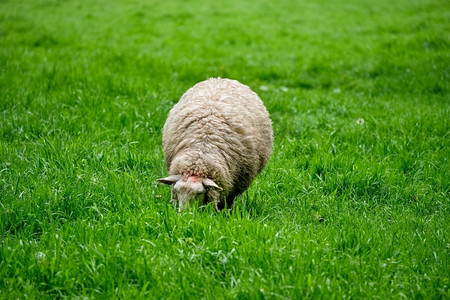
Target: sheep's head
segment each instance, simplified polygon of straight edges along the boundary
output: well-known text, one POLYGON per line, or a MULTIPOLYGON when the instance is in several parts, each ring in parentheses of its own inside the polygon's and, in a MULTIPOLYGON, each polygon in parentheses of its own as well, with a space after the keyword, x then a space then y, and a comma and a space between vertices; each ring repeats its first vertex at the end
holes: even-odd
POLYGON ((205 196, 207 189, 212 188, 219 190, 223 190, 212 180, 207 178, 203 178, 196 176, 192 176, 172 175, 165 178, 158 179, 158 181, 165 184, 172 185, 172 202, 175 206, 178 205, 179 212, 191 206, 196 205, 201 206, 205 201, 205 196))

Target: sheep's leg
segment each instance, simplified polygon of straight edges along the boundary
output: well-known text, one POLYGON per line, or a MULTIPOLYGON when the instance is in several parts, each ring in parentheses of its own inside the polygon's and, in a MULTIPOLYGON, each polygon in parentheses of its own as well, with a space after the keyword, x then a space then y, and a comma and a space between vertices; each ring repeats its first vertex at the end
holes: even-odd
POLYGON ((219 202, 218 199, 215 199, 214 202, 214 206, 216 211, 219 211, 220 210, 219 206, 219 202))

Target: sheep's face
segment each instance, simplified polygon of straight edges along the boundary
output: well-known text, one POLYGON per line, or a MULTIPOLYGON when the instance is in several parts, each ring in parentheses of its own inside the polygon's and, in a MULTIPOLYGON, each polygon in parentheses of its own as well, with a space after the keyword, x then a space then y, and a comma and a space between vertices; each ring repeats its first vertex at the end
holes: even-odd
POLYGON ((199 206, 205 203, 205 195, 208 188, 215 188, 221 190, 221 188, 210 179, 205 178, 201 178, 197 176, 192 176, 184 177, 180 175, 172 175, 165 178, 158 179, 158 181, 163 183, 172 185, 172 202, 175 206, 178 205, 178 210, 181 211, 193 206, 199 206))
POLYGON ((172 200, 178 201, 178 207, 179 211, 186 209, 191 206, 199 206, 204 203, 205 193, 205 189, 201 181, 196 178, 190 177, 185 181, 179 179, 172 187, 173 191, 172 195, 177 197, 172 200))

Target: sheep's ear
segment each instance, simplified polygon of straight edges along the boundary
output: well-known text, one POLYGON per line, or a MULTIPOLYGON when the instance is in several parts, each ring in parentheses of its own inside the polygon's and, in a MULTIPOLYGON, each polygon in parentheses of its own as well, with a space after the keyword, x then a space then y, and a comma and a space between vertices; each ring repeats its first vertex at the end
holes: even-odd
POLYGON ((212 187, 220 191, 224 190, 223 189, 217 185, 214 181, 208 178, 204 178, 202 182, 205 187, 212 187))
POLYGON ((179 180, 181 179, 181 175, 170 175, 170 176, 163 178, 156 179, 158 180, 156 181, 166 184, 171 185, 175 183, 179 180))

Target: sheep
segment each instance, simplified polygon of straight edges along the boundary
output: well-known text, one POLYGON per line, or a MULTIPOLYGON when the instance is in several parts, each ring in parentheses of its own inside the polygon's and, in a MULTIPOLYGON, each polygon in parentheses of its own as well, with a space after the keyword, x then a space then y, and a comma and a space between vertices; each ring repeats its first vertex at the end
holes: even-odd
POLYGON ((178 206, 179 212, 193 205, 201 205, 213 202, 216 210, 221 210, 226 207, 231 208, 234 202, 234 198, 246 190, 266 165, 272 152, 273 138, 272 123, 267 110, 258 95, 247 86, 235 80, 218 78, 210 78, 195 85, 186 91, 179 101, 170 111, 164 126, 162 140, 164 156, 169 175, 168 177, 158 179, 159 182, 172 185, 171 200, 173 205, 178 206))

